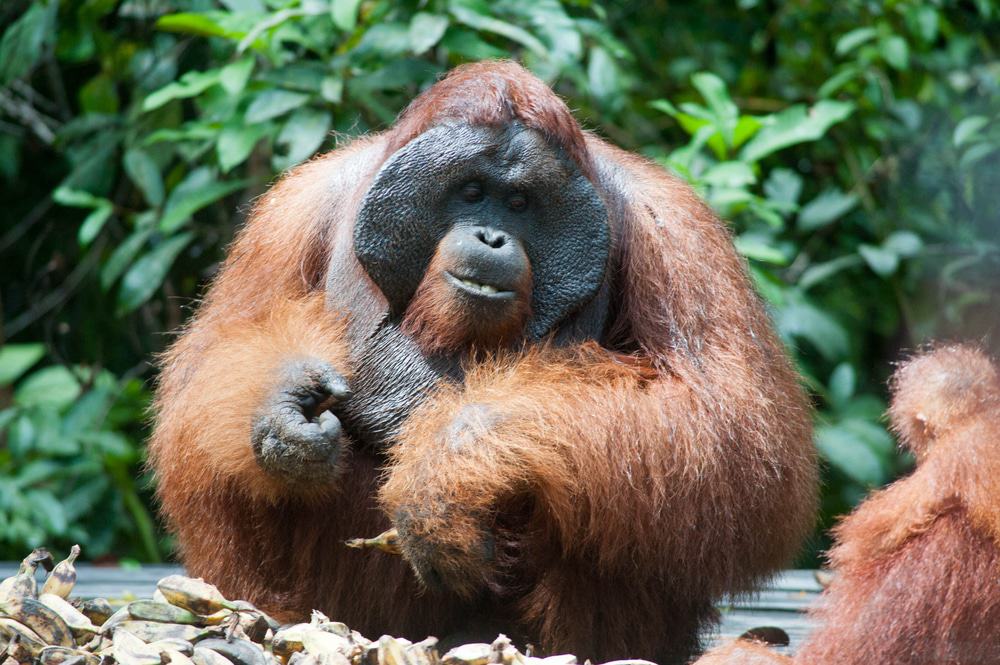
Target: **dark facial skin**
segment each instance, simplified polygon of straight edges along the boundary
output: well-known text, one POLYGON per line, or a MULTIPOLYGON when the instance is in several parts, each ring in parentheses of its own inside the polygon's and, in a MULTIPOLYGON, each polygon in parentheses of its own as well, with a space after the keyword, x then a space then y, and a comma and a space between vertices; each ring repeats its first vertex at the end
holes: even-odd
MULTIPOLYGON (((521 243, 515 236, 491 226, 455 227, 442 240, 438 250, 441 263, 446 266, 445 277, 458 293, 464 296, 471 306, 488 308, 488 304, 501 303, 518 297, 519 287, 530 270, 530 263, 521 243)), ((479 189, 475 184, 466 187, 479 189)))

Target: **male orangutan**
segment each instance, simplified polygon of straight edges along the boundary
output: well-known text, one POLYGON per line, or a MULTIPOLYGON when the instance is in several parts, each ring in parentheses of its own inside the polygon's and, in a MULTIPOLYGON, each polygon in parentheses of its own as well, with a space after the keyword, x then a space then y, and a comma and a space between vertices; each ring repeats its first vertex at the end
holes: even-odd
POLYGON ((165 356, 151 453, 161 500, 188 570, 285 618, 318 608, 367 634, 417 636, 507 632, 546 651, 572 651, 583 657, 643 656, 678 663, 697 648, 699 627, 714 619, 713 599, 747 590, 788 561, 812 523, 817 479, 807 402, 723 226, 689 188, 653 164, 583 132, 565 105, 549 88, 515 63, 493 62, 463 66, 413 101, 390 130, 354 142, 293 170, 259 202, 194 320, 165 356), (396 526, 404 557, 347 550, 344 539, 374 534, 396 526))
POLYGON ((982 352, 966 346, 944 346, 905 363, 894 375, 890 417, 902 444, 917 457, 916 471, 870 497, 834 529, 837 543, 829 555, 836 574, 813 614, 819 626, 792 659, 769 651, 762 645, 737 640, 698 659, 698 665, 1000 665, 1000 372, 982 352))

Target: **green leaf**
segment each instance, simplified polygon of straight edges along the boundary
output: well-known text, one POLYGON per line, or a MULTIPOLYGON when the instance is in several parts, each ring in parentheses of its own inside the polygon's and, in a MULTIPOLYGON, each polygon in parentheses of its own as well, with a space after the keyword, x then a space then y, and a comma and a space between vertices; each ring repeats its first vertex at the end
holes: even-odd
POLYGON ((587 73, 590 93, 597 99, 606 104, 617 98, 620 93, 619 82, 621 78, 609 53, 603 48, 598 46, 591 49, 587 69, 587 73))
POLYGON ((220 71, 216 69, 203 72, 194 71, 185 73, 178 81, 169 84, 149 94, 142 103, 142 111, 147 112, 157 109, 175 99, 190 98, 198 95, 219 82, 220 78, 220 71))
POLYGON ((331 118, 329 113, 307 108, 296 111, 288 120, 282 128, 276 140, 278 144, 285 147, 286 151, 282 158, 275 160, 282 169, 298 163, 312 156, 320 146, 329 132, 331 118))
POLYGON ((858 252, 873 271, 882 277, 886 277, 895 273, 898 267, 899 257, 893 252, 884 248, 862 243, 858 248, 858 252))
POLYGON ((320 89, 320 95, 324 100, 333 104, 340 104, 343 99, 344 82, 342 78, 333 76, 327 76, 322 79, 320 89))
POLYGON ((176 257, 189 243, 193 238, 193 234, 187 232, 168 238, 133 264, 123 277, 118 299, 119 312, 126 313, 133 310, 147 301, 160 287, 176 257))
POLYGON ((42 2, 32 2, 24 13, 4 31, 0 44, 0 88, 29 72, 35 65, 41 54, 47 38, 56 34, 52 27, 52 20, 59 3, 51 2, 47 8, 42 2))
POLYGON ((815 264, 806 269, 802 274, 798 281, 798 285, 802 290, 807 290, 846 269, 858 266, 862 264, 862 258, 854 253, 850 255, 843 256, 824 262, 815 264))
POLYGON ((164 195, 164 187, 159 168, 154 160, 146 152, 139 148, 132 148, 126 151, 123 161, 125 171, 131 180, 139 189, 148 203, 152 206, 157 207, 163 203, 164 195))
POLYGON ((238 37, 238 33, 234 33, 226 28, 213 17, 217 14, 184 12, 162 15, 156 22, 156 27, 165 31, 197 35, 230 38, 238 37))
POLYGON ((762 119, 764 125, 754 138, 744 146, 741 152, 741 158, 746 161, 756 162, 764 157, 788 146, 821 138, 831 126, 844 120, 852 114, 855 108, 854 103, 827 100, 823 100, 807 110, 804 105, 796 105, 788 108, 775 115, 762 119))
POLYGON ((119 100, 114 80, 108 75, 101 73, 91 79, 81 88, 78 94, 81 108, 85 113, 94 114, 116 114, 119 109, 119 100))
POLYGON ((444 35, 449 25, 448 17, 442 15, 419 12, 411 19, 409 27, 410 48, 415 55, 421 55, 436 45, 444 35))
POLYGON ((88 246, 99 233, 113 213, 113 207, 110 203, 95 209, 85 218, 78 231, 78 241, 81 246, 88 246))
POLYGON ((111 205, 111 201, 105 198, 96 196, 84 190, 75 189, 64 186, 59 186, 53 193, 53 200, 62 205, 70 207, 89 208, 98 208, 107 205, 111 205))
POLYGON ((468 7, 454 4, 449 8, 452 14, 458 22, 478 30, 496 34, 521 44, 539 56, 546 56, 546 49, 543 43, 524 29, 499 19, 481 14, 468 7))
POLYGON ((815 444, 825 460, 853 480, 867 487, 878 486, 886 480, 886 474, 881 461, 874 451, 849 430, 837 425, 819 425, 815 431, 815 444))
POLYGON ((923 248, 923 242, 917 234, 910 231, 895 231, 883 243, 883 248, 892 252, 902 258, 911 258, 919 254, 923 248))
POLYGON ((255 63, 255 57, 252 55, 248 55, 240 59, 230 63, 223 67, 220 71, 219 82, 223 89, 231 95, 238 95, 243 91, 253 71, 255 63))
POLYGON ((81 391, 80 383, 74 374, 67 367, 60 365, 55 365, 38 370, 22 380, 14 394, 15 402, 24 407, 45 405, 60 409, 66 407, 78 397, 81 391))
POLYGON ((965 118, 956 125, 953 135, 953 143, 956 147, 960 147, 976 137, 980 130, 989 124, 989 118, 979 115, 974 115, 965 118))
POLYGON ((725 83, 720 77, 709 72, 700 72, 692 75, 692 83, 706 101, 713 117, 715 126, 722 136, 726 146, 733 146, 734 132, 738 115, 738 109, 729 96, 725 83))
POLYGON ((45 346, 40 343, 32 343, 12 344, 8 343, 0 347, 0 386, 5 386, 13 383, 45 355, 45 346))
POLYGON ((700 180, 707 184, 721 187, 742 188, 756 183, 757 178, 751 167, 744 162, 736 161, 729 161, 719 163, 713 166, 701 176, 700 180))
POLYGON ((263 124, 249 125, 239 122, 225 125, 219 134, 216 146, 216 151, 221 171, 225 173, 248 158, 255 146, 262 137, 268 133, 269 127, 263 124))
POLYGON ((845 405, 855 393, 857 380, 856 373, 852 365, 846 362, 842 362, 836 366, 830 377, 829 384, 829 396, 832 403, 839 407, 845 405))
POLYGON ((845 329, 828 313, 801 299, 790 302, 776 312, 776 324, 779 331, 786 340, 800 338, 809 341, 828 362, 838 361, 847 355, 849 348, 849 338, 845 329))
POLYGON ((133 260, 152 233, 151 229, 137 229, 114 250, 101 269, 100 279, 102 290, 107 291, 133 260))
POLYGON ((344 31, 350 32, 354 30, 357 24, 358 12, 362 0, 332 0, 330 7, 331 17, 335 25, 340 29, 344 31))
POLYGON ((192 172, 172 190, 166 202, 163 216, 159 223, 160 231, 170 234, 187 222, 194 213, 228 195, 243 188, 246 184, 245 180, 229 181, 218 181, 212 170, 206 167, 202 167, 192 172))
POLYGON ((752 233, 744 233, 734 239, 734 245, 739 253, 749 259, 755 260, 776 265, 787 265, 788 261, 786 254, 765 236, 752 233))
POLYGON ((858 28, 842 35, 837 41, 835 48, 835 52, 838 56, 842 56, 848 53, 863 44, 874 39, 878 34, 876 29, 872 27, 858 28))
POLYGON ((280 89, 271 89, 263 92, 254 99, 248 107, 244 117, 245 121, 251 124, 263 122, 282 115, 305 104, 309 99, 309 95, 280 89))
POLYGON ((827 98, 831 97, 845 85, 859 75, 861 71, 859 68, 852 66, 846 66, 832 76, 820 86, 817 95, 820 98, 827 98))
POLYGON ((810 232, 826 226, 848 213, 858 204, 858 197, 852 194, 848 194, 836 189, 827 189, 811 201, 802 207, 798 217, 797 225, 800 230, 810 232))
POLYGON ((909 65, 909 48, 907 42, 901 36, 895 35, 884 39, 880 46, 881 53, 886 62, 892 67, 898 70, 906 70, 909 65))
POLYGON ((763 189, 768 200, 778 204, 783 207, 792 209, 796 206, 802 191, 803 181, 801 176, 793 170, 786 168, 777 168, 772 170, 764 184, 763 189))

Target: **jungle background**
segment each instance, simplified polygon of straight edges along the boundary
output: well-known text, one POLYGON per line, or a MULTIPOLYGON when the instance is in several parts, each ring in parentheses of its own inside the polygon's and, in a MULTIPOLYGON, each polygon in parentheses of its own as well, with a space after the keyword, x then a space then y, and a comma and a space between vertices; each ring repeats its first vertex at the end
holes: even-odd
POLYGON ((892 363, 930 339, 970 339, 1000 351, 1000 7, 990 0, 641 2, 574 0, 4 0, 0 5, 0 324, 0 559, 14 560, 41 543, 60 551, 79 541, 87 558, 136 562, 169 559, 172 543, 157 524, 150 478, 142 467, 155 358, 191 313, 252 202, 281 171, 360 133, 386 127, 406 102, 456 64, 486 58, 516 58, 555 87, 586 127, 659 161, 691 181, 726 221, 817 406, 815 441, 825 463, 822 520, 799 565, 816 565, 829 525, 870 491, 908 470, 911 461, 897 453, 883 415, 892 363))

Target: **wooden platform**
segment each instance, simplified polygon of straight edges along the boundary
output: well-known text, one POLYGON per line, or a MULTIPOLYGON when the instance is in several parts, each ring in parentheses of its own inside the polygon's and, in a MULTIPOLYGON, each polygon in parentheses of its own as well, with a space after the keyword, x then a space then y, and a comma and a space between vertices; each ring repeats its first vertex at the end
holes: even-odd
MULTIPOLYGON (((803 612, 815 601, 821 589, 811 570, 791 570, 783 573, 767 588, 754 597, 721 604, 722 622, 718 630, 707 636, 711 642, 724 641, 738 636, 749 629, 764 626, 775 626, 783 629, 790 636, 792 652, 802 642, 809 629, 809 623, 803 612)), ((145 565, 137 569, 127 569, 78 564, 78 582, 73 595, 84 597, 102 597, 119 602, 151 596, 158 580, 165 576, 183 572, 179 566, 167 565, 145 565)), ((0 579, 16 573, 17 563, 0 563, 0 579)))

